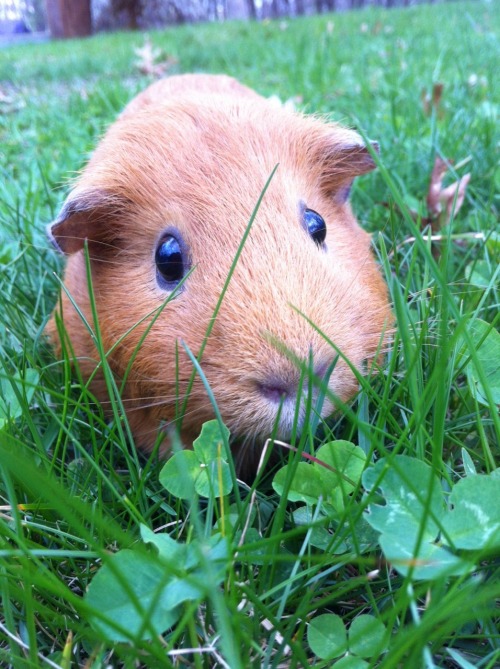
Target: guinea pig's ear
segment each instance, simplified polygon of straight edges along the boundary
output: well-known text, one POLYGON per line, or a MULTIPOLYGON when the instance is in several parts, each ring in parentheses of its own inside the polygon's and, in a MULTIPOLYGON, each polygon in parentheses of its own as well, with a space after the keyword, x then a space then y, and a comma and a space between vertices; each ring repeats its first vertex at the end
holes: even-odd
POLYGON ((47 226, 47 235, 56 249, 65 254, 72 254, 84 248, 85 240, 97 250, 106 248, 116 240, 116 225, 111 225, 125 208, 125 203, 120 201, 118 197, 103 190, 96 189, 82 191, 75 190, 68 198, 64 204, 56 220, 47 226))
MULTIPOLYGON (((345 130, 340 133, 340 138, 335 132, 320 148, 318 156, 321 168, 320 177, 320 184, 322 189, 329 197, 333 197, 338 203, 342 204, 348 199, 352 183, 355 177, 365 174, 375 169, 376 164, 370 151, 365 143, 359 135, 353 131, 345 130)), ((377 142, 370 142, 373 151, 379 154, 379 146, 377 142)))

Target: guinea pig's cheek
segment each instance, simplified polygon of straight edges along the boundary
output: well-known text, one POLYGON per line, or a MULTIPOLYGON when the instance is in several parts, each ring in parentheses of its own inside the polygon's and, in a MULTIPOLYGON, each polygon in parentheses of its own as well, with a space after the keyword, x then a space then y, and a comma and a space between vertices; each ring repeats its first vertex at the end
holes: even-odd
MULTIPOLYGON (((358 382, 354 374, 347 364, 343 361, 339 360, 329 380, 328 387, 332 398, 338 398, 342 403, 347 401, 358 391, 358 382)), ((329 414, 330 416, 336 408, 335 404, 331 401, 331 410, 329 414)))

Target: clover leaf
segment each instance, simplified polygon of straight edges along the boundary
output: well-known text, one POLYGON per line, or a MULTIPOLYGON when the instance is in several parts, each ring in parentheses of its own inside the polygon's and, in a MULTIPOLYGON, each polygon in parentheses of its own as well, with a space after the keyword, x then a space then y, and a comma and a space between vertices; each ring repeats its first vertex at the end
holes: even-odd
POLYGON ((232 481, 230 469, 226 457, 226 447, 229 437, 229 432, 226 427, 222 425, 222 431, 218 421, 212 420, 204 424, 200 436, 193 442, 193 451, 183 450, 173 455, 166 463, 160 473, 160 483, 174 496, 181 499, 192 499, 196 494, 202 497, 218 497, 226 495, 232 490, 232 481))
POLYGON ((303 501, 307 504, 317 504, 320 497, 340 511, 344 508, 345 500, 358 486, 365 463, 366 457, 362 449, 348 441, 338 440, 327 443, 318 450, 312 463, 300 462, 296 468, 292 480, 288 482, 292 465, 287 465, 278 471, 274 478, 272 485, 276 492, 281 495, 286 491, 288 501, 303 501))
POLYGON ((363 473, 363 483, 368 492, 381 491, 385 505, 374 501, 369 505, 365 517, 372 527, 380 532, 379 543, 386 558, 403 575, 411 574, 416 579, 430 579, 467 573, 475 568, 474 555, 465 551, 497 550, 500 546, 500 491, 498 470, 488 475, 473 474, 458 482, 452 489, 447 505, 440 482, 429 465, 414 458, 399 455, 379 461, 363 473))
POLYGON ((109 556, 90 584, 85 598, 87 604, 92 610, 90 617, 93 626, 107 638, 114 641, 129 641, 149 639, 164 632, 175 624, 180 615, 182 602, 204 599, 212 589, 223 581, 229 558, 229 551, 226 539, 217 534, 204 541, 195 540, 188 544, 181 544, 164 533, 154 533, 143 525, 140 531, 145 542, 153 544, 159 552, 156 556, 142 549, 126 549, 109 556))
POLYGON ((348 631, 341 617, 335 614, 327 613, 315 617, 309 622, 307 638, 310 648, 320 659, 327 660, 343 657, 331 666, 338 668, 361 669, 369 666, 363 659, 377 658, 386 648, 386 627, 380 620, 369 614, 358 615, 352 622, 348 631))
MULTIPOLYGON (((479 403, 489 406, 487 395, 483 381, 486 381, 494 402, 500 405, 500 333, 491 324, 479 319, 472 319, 467 328, 476 352, 478 362, 481 366, 484 374, 481 379, 478 373, 476 363, 472 358, 466 363, 465 370, 470 391, 479 403)), ((469 355, 465 343, 460 350, 461 355, 469 355)))

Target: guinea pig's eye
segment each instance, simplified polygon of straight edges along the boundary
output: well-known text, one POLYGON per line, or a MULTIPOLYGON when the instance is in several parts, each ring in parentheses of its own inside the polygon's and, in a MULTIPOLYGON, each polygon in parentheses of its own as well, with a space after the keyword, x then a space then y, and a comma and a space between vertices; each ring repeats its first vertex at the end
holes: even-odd
POLYGON ((158 275, 169 285, 176 284, 183 278, 185 271, 183 252, 180 242, 174 235, 169 234, 161 238, 155 253, 155 261, 158 275))
POLYGON ((325 242, 327 229, 326 228, 326 224, 322 216, 315 211, 311 209, 306 208, 303 213, 303 222, 308 233, 318 246, 322 246, 325 242))

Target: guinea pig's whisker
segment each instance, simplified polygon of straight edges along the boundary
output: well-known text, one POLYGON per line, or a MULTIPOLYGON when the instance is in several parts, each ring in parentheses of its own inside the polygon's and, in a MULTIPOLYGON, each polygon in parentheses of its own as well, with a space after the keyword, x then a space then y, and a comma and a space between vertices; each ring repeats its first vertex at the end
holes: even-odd
MULTIPOLYGON (((150 408, 174 403, 176 399, 176 396, 168 397, 161 397, 153 396, 150 398, 122 398, 121 402, 129 412, 143 409, 144 408, 150 408)), ((111 400, 102 400, 101 403, 105 409, 111 404, 111 400)))
POLYGON ((239 441, 235 456, 235 468, 238 475, 246 470, 248 471, 250 468, 254 468, 256 463, 257 455, 260 455, 261 449, 261 444, 258 444, 258 448, 256 448, 257 444, 257 440, 255 436, 244 436, 243 440, 239 441))

